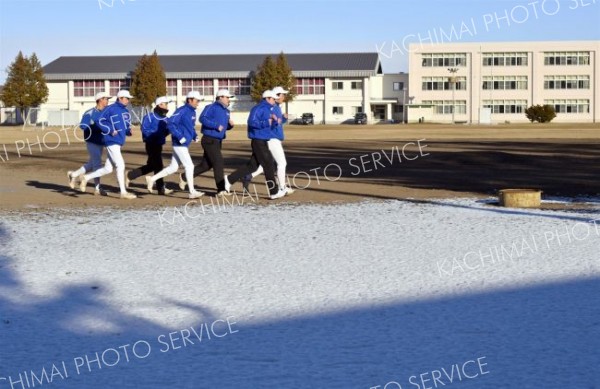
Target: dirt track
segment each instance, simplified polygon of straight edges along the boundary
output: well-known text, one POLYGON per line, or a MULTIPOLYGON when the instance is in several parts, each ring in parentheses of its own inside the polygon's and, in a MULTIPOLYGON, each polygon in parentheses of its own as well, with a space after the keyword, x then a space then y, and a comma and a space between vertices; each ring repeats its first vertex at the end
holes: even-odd
MULTIPOLYGON (((292 187, 306 188, 275 202, 347 202, 367 199, 423 199, 493 195, 501 188, 540 188, 548 196, 597 195, 600 191, 600 125, 525 125, 479 127, 430 125, 426 126, 385 125, 373 126, 287 126, 285 147, 292 187), (322 170, 329 165, 327 171, 328 181, 322 170), (421 150, 416 143, 420 138, 421 150)), ((0 209, 7 210, 49 208, 179 206, 187 202, 187 193, 177 191, 169 197, 146 194, 141 178, 134 182, 131 189, 141 197, 132 201, 119 200, 115 174, 103 178, 103 186, 111 192, 109 197, 93 197, 91 185, 85 195, 67 187, 66 171, 78 169, 87 159, 85 144, 74 137, 72 130, 48 129, 44 131, 24 131, 20 128, 0 127, 0 209), (43 143, 28 148, 26 138, 33 145, 38 137, 43 143)), ((244 126, 240 126, 231 132, 223 147, 227 173, 244 164, 251 153, 244 126)), ((128 139, 124 149, 124 157, 129 170, 145 163, 145 153, 138 129, 134 127, 134 136, 128 139)), ((196 180, 196 186, 210 195, 214 194, 214 183, 211 171, 196 180)), ((263 176, 255 180, 259 203, 268 204, 263 176)), ((192 156, 199 160, 203 154, 198 142, 191 147, 192 156)), ((176 175, 167 178, 168 187, 176 189, 176 175)), ((171 149, 168 145, 164 152, 164 163, 169 164, 171 149)), ((241 192, 241 183, 233 187, 241 192)))

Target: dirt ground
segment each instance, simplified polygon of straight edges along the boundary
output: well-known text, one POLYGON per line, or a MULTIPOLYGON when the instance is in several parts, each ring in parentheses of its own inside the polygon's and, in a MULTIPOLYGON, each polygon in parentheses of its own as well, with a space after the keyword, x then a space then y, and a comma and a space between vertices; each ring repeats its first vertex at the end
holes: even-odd
MULTIPOLYGON (((477 126, 455 125, 371 125, 287 126, 285 146, 290 184, 297 189, 293 195, 274 201, 267 200, 264 175, 255 179, 252 194, 259 204, 284 203, 327 203, 360 201, 366 199, 412 199, 416 201, 457 197, 487 197, 504 188, 533 188, 542 190, 545 196, 597 196, 600 192, 600 124, 532 124, 477 126)), ((71 190, 67 184, 66 170, 75 170, 87 161, 87 154, 80 130, 72 128, 26 129, 19 127, 0 127, 0 211, 56 208, 181 206, 188 202, 187 193, 178 190, 176 174, 166 178, 167 186, 177 190, 172 196, 157 196, 146 193, 143 179, 134 180, 131 190, 140 197, 130 201, 119 199, 115 173, 102 178, 103 185, 111 194, 107 197, 94 196, 91 184, 86 194, 71 190)), ((229 134, 223 146, 227 174, 246 163, 251 153, 245 126, 237 126, 229 134)), ((133 127, 134 136, 129 138, 123 149, 127 170, 145 164, 145 152, 138 127, 133 127)), ((215 194, 215 185, 211 171, 196 179, 196 186, 210 196, 215 194)), ((197 162, 203 156, 200 142, 191 145, 191 154, 197 162)), ((165 166, 170 162, 171 148, 169 140, 163 154, 165 166)), ((241 193, 242 188, 239 182, 233 189, 241 193)))

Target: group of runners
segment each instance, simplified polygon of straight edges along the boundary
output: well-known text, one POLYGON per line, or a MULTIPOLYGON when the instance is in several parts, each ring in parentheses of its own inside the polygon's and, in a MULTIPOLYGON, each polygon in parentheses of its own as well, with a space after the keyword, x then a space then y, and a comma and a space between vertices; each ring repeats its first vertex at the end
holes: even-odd
POLYGON ((283 127, 288 117, 280 108, 288 92, 279 86, 262 93, 262 100, 251 109, 248 119, 248 137, 251 141, 252 154, 246 164, 229 175, 224 175, 224 161, 222 153, 222 144, 229 130, 235 126, 230 116, 231 99, 235 97, 226 89, 217 90, 215 101, 205 107, 199 117, 202 136, 200 142, 204 152, 201 162, 194 166, 189 150, 191 142, 199 142, 195 128, 196 122, 196 110, 203 98, 197 90, 187 93, 185 104, 177 108, 173 115, 167 117, 169 100, 165 95, 155 99, 153 110, 142 118, 141 131, 147 156, 146 165, 127 171, 121 151, 127 136, 131 136, 131 117, 127 108, 129 101, 133 98, 127 90, 118 91, 115 103, 109 105, 110 96, 102 92, 95 95, 96 106, 84 113, 80 125, 83 131, 89 156, 89 161, 77 170, 67 172, 70 187, 86 193, 88 182, 94 180, 95 195, 107 196, 107 192, 101 187, 100 178, 115 170, 121 199, 135 199, 136 195, 127 191, 131 181, 145 175, 147 192, 162 195, 168 195, 174 192, 165 185, 164 178, 177 172, 181 164, 185 171, 179 175, 179 188, 183 191, 188 187, 190 199, 199 198, 206 193, 195 189, 194 178, 212 169, 216 187, 216 196, 230 196, 232 185, 241 180, 245 191, 253 178, 264 172, 270 199, 277 199, 294 192, 286 183, 286 159, 282 144, 284 137, 283 127), (170 164, 165 168, 162 159, 163 148, 169 135, 171 136, 173 153, 170 164), (107 160, 102 164, 103 149, 107 149, 107 160))

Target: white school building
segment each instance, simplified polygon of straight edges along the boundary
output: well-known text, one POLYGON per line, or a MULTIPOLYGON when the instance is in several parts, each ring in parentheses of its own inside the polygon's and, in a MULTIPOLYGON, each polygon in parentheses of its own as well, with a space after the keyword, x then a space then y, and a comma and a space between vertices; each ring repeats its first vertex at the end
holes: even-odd
POLYGON ((409 67, 409 86, 411 99, 407 114, 409 122, 424 120, 428 122, 450 122, 485 123, 526 122, 525 109, 532 105, 552 105, 558 115, 553 122, 598 122, 600 111, 600 64, 598 56, 600 52, 600 41, 557 41, 553 42, 506 42, 426 44, 414 44, 410 46, 409 67))

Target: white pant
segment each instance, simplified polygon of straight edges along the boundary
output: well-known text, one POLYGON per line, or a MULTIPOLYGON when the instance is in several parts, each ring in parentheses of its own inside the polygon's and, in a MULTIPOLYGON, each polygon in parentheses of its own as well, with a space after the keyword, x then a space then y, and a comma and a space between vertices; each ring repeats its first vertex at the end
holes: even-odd
POLYGON ((187 184, 188 184, 190 193, 195 192, 194 183, 194 166, 193 162, 189 153, 189 149, 184 146, 173 146, 173 152, 172 159, 170 165, 155 175, 151 177, 152 183, 156 182, 158 179, 163 178, 174 173, 178 170, 180 163, 184 166, 187 184))
POLYGON ((111 145, 106 147, 108 155, 108 157, 103 168, 97 170, 90 174, 86 174, 84 177, 89 181, 93 178, 100 177, 109 174, 113 171, 113 164, 116 170, 117 179, 121 193, 126 193, 126 190, 124 181, 125 163, 123 158, 121 154, 121 145, 111 145))
MULTIPOLYGON (((277 165, 277 178, 280 188, 284 188, 286 184, 286 169, 287 163, 281 140, 277 139, 270 139, 268 142, 268 146, 270 151, 277 165)), ((253 178, 263 173, 263 168, 261 165, 256 171, 251 174, 253 178)))
MULTIPOLYGON (((75 178, 88 172, 94 172, 102 167, 102 155, 104 150, 104 146, 89 142, 86 142, 86 145, 89 156, 89 160, 82 166, 71 174, 72 177, 75 178)), ((96 188, 99 188, 100 184, 100 179, 101 178, 97 177, 94 179, 96 188)))

